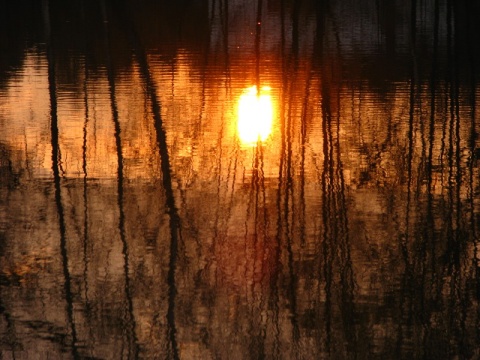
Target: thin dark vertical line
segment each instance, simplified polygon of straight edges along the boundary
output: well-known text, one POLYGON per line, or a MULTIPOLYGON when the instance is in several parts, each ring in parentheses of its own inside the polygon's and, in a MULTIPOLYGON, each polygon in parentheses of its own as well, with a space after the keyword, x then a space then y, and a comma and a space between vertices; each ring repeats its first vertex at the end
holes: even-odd
MULTIPOLYGON (((224 4, 223 15, 220 11, 220 15, 222 22, 223 35, 224 37, 223 48, 225 59, 226 92, 226 96, 229 102, 231 99, 231 82, 230 63, 229 40, 229 11, 228 0, 224 0, 224 4)), ((229 218, 230 219, 233 206, 234 195, 235 191, 235 184, 237 175, 238 157, 238 142, 235 142, 234 147, 234 154, 233 159, 231 156, 228 166, 228 170, 226 182, 227 186, 227 194, 229 190, 228 186, 231 177, 231 184, 230 197, 227 215, 227 222, 229 218)))
POLYGON ((161 163, 162 179, 162 183, 165 191, 167 212, 169 216, 169 224, 171 240, 170 243, 170 253, 167 278, 168 288, 168 307, 166 316, 169 347, 170 352, 169 356, 175 360, 179 358, 179 351, 177 341, 177 333, 175 315, 177 289, 175 276, 176 272, 178 256, 178 250, 180 235, 180 220, 176 206, 172 183, 172 179, 166 133, 164 129, 161 113, 161 103, 157 96, 157 88, 150 71, 145 51, 135 30, 135 26, 132 20, 128 17, 127 12, 126 3, 122 1, 122 20, 125 25, 141 72, 142 78, 145 83, 147 91, 149 95, 151 104, 157 143, 161 163))
POLYGON ((401 318, 398 325, 398 334, 396 346, 396 351, 401 353, 404 339, 403 327, 404 323, 404 308, 408 304, 405 304, 405 299, 410 290, 412 274, 411 263, 409 259, 409 252, 408 247, 410 239, 410 212, 412 196, 413 169, 414 135, 415 105, 416 69, 416 9, 417 5, 416 0, 411 0, 410 25, 410 47, 411 53, 410 76, 409 103, 409 110, 408 131, 407 136, 408 140, 407 161, 407 193, 405 217, 405 232, 400 238, 400 245, 404 261, 405 268, 402 280, 401 293, 401 298, 399 303, 401 318))
MULTIPOLYGON (((175 317, 176 297, 177 290, 175 276, 178 253, 178 249, 180 225, 180 221, 175 203, 171 175, 170 164, 165 131, 163 127, 163 121, 161 117, 160 103, 156 95, 156 88, 152 80, 146 63, 142 60, 141 69, 149 90, 153 113, 161 162, 163 184, 166 195, 166 203, 169 215, 169 224, 171 237, 169 267, 167 279, 169 285, 168 298, 167 320, 169 327, 169 335, 171 348, 173 359, 179 359, 178 348, 176 336, 177 333, 175 317)), ((137 52, 137 59, 139 58, 137 52)))
MULTIPOLYGON (((427 325, 429 321, 429 316, 427 306, 426 297, 427 291, 426 287, 427 281, 427 253, 428 239, 424 231, 418 238, 417 250, 414 258, 413 263, 418 266, 419 280, 419 309, 420 309, 418 317, 422 324, 424 331, 422 335, 423 343, 427 339, 429 327, 427 325)), ((423 115, 419 114, 419 134, 421 139, 420 160, 417 169, 417 177, 415 198, 418 199, 422 185, 425 180, 428 173, 428 164, 429 160, 427 155, 428 151, 426 135, 427 131, 429 132, 428 123, 423 120, 423 115)), ((422 25, 425 21, 424 16, 424 3, 420 1, 420 21, 422 25)), ((417 96, 419 104, 422 97, 422 90, 420 86, 417 96)), ((427 197, 429 196, 427 191, 427 197)))
POLYGON ((121 134, 121 130, 116 95, 115 77, 113 64, 110 52, 110 35, 107 11, 105 4, 105 0, 102 3, 105 37, 105 52, 107 68, 107 72, 110 100, 110 104, 115 131, 114 134, 116 144, 117 160, 117 201, 119 212, 119 232, 122 245, 122 253, 124 258, 125 294, 127 301, 127 325, 128 323, 127 334, 129 343, 128 350, 129 351, 128 358, 132 356, 137 359, 139 355, 138 342, 136 334, 136 326, 134 314, 133 301, 131 290, 130 277, 129 250, 125 230, 124 190, 124 178, 123 153, 121 134))
POLYGON ((307 124, 308 106, 310 97, 311 77, 312 79, 311 72, 308 72, 306 81, 304 99, 302 108, 301 119, 301 143, 300 166, 300 193, 299 197, 300 205, 300 241, 303 246, 306 241, 306 210, 305 187, 305 162, 307 142, 307 124))
POLYGON ((294 197, 295 191, 294 185, 293 150, 293 143, 294 139, 293 130, 294 126, 293 121, 295 90, 295 80, 298 70, 298 48, 294 49, 298 44, 298 32, 294 30, 296 22, 298 31, 298 21, 293 17, 298 17, 298 10, 296 14, 292 14, 292 45, 293 67, 289 61, 286 65, 285 84, 286 88, 284 89, 288 94, 288 107, 285 120, 285 129, 286 161, 284 162, 285 170, 285 198, 284 202, 285 222, 286 249, 287 253, 288 277, 289 281, 288 286, 288 299, 290 306, 290 312, 291 314, 290 321, 292 325, 292 338, 295 351, 299 340, 299 332, 297 308, 297 296, 296 292, 297 284, 297 276, 294 265, 294 253, 292 244, 295 228, 295 222, 293 221, 295 201, 294 197))
POLYGON ((448 58, 448 126, 448 204, 447 208, 448 212, 447 245, 447 252, 451 254, 449 266, 449 270, 452 271, 456 268, 457 258, 457 244, 455 240, 454 228, 455 226, 453 223, 454 219, 455 205, 454 199, 455 175, 454 153, 455 131, 455 82, 454 73, 455 61, 453 53, 454 51, 454 37, 452 5, 451 1, 447 0, 447 30, 448 42, 447 44, 448 58))
MULTIPOLYGON (((252 147, 252 156, 250 185, 249 189, 248 200, 244 224, 244 238, 243 236, 244 255, 246 258, 244 270, 244 278, 250 280, 245 283, 245 292, 247 299, 250 297, 249 301, 253 304, 255 297, 255 279, 256 253, 255 255, 257 240, 257 201, 258 191, 256 191, 258 181, 257 176, 258 162, 257 149, 252 147), (253 215, 253 234, 249 238, 249 221, 253 215), (251 274, 249 272, 251 267, 251 274)), ((253 329, 252 321, 258 317, 254 313, 254 307, 250 306, 250 311, 249 315, 251 320, 249 326, 250 326, 249 333, 255 333, 255 335, 250 341, 252 347, 256 349, 258 347, 255 342, 257 339, 256 328, 253 329)))
POLYGON ((257 90, 257 94, 260 95, 260 46, 261 38, 262 20, 262 16, 263 0, 257 0, 257 12, 256 21, 255 44, 255 78, 257 90))
POLYGON ((461 134, 460 129, 461 129, 460 114, 460 100, 459 102, 460 94, 459 63, 460 41, 460 26, 458 16, 458 3, 456 2, 452 5, 454 9, 453 19, 455 32, 454 35, 454 54, 453 59, 454 63, 453 67, 454 75, 454 110, 455 128, 454 132, 455 146, 455 166, 456 170, 455 183, 456 194, 455 195, 456 199, 455 201, 457 210, 455 219, 456 225, 456 229, 460 229, 461 225, 462 203, 460 197, 460 192, 462 184, 461 157, 460 151, 461 146, 460 141, 461 134))
POLYGON ((427 169, 427 227, 426 225, 427 237, 431 242, 430 246, 432 252, 431 257, 432 261, 431 268, 434 283, 435 282, 436 274, 435 268, 436 264, 436 245, 434 239, 433 233, 435 225, 433 220, 433 196, 432 192, 433 170, 433 151, 435 138, 436 102, 437 70, 438 45, 439 25, 439 0, 435 0, 434 21, 434 35, 433 44, 432 69, 430 83, 430 93, 431 97, 430 110, 429 141, 427 169))
MULTIPOLYGON (((337 200, 338 202, 338 190, 335 175, 335 170, 336 168, 334 152, 335 148, 335 140, 333 136, 333 116, 331 108, 331 90, 332 82, 329 81, 327 89, 325 82, 321 83, 326 87, 322 87, 322 98, 327 100, 325 111, 326 111, 326 137, 327 135, 326 143, 328 146, 328 156, 326 157, 328 164, 325 169, 327 169, 326 173, 328 190, 328 200, 327 204, 329 217, 328 218, 329 235, 327 238, 330 254, 329 267, 328 271, 332 288, 333 290, 335 286, 335 281, 334 272, 335 260, 339 247, 339 241, 341 240, 339 236, 339 210, 337 200)), ((334 303, 331 299, 331 306, 329 316, 333 321, 333 307, 334 303)), ((326 74, 326 68, 324 68, 322 73, 326 74)), ((334 295, 332 291, 331 296, 334 295)))
MULTIPOLYGON (((332 128, 331 100, 330 96, 329 83, 327 79, 326 62, 323 46, 322 44, 319 49, 321 80, 320 90, 321 96, 322 130, 323 140, 323 159, 322 182, 322 205, 323 237, 322 242, 324 259, 323 268, 325 284, 324 286, 325 292, 325 330, 326 336, 325 343, 327 353, 332 357, 332 351, 336 350, 332 346, 332 314, 332 309, 333 305, 332 296, 332 290, 334 286, 333 271, 334 253, 334 242, 336 238, 334 220, 336 215, 334 192, 334 166, 332 128)), ((322 27, 320 36, 317 41, 323 42, 325 29, 322 27)), ((325 16, 324 12, 321 16, 325 16)))
MULTIPOLYGON (((214 235, 211 244, 209 244, 209 248, 212 259, 211 264, 206 266, 213 266, 216 268, 215 264, 217 261, 214 255, 214 251, 220 239, 219 234, 220 215, 222 206, 221 202, 222 184, 224 183, 222 180, 222 165, 224 157, 223 154, 223 147, 222 145, 224 133, 224 115, 221 119, 220 129, 217 140, 218 157, 217 157, 216 161, 217 181, 215 218, 213 228, 214 235)), ((202 106, 201 115, 203 113, 205 105, 205 98, 206 78, 209 52, 212 27, 215 18, 215 14, 213 11, 209 23, 209 39, 208 44, 205 50, 204 65, 202 73, 202 106)), ((222 0, 219 0, 219 12, 220 22, 223 23, 222 12, 222 0)), ((228 44, 224 42, 224 49, 228 54, 228 44)), ((228 192, 228 179, 226 182, 226 192, 228 192)), ((223 24, 221 29, 225 31, 223 24)), ((201 121, 202 115, 200 117, 199 124, 201 121)))
MULTIPOLYGON (((233 152, 234 156, 230 157, 228 165, 227 177, 225 181, 227 185, 226 194, 230 191, 229 204, 226 219, 227 223, 231 216, 234 201, 235 187, 237 177, 239 144, 236 140, 234 144, 234 148, 233 152), (231 187, 229 190, 229 185, 231 182, 231 187)), ((223 28, 224 40, 223 47, 225 58, 226 94, 229 104, 231 100, 231 85, 229 43, 229 37, 228 33, 229 29, 229 15, 228 0, 225 0, 224 10, 224 14, 220 13, 220 17, 223 19, 223 28)), ((223 128, 223 121, 222 126, 223 128)))
MULTIPOLYGON (((89 219, 88 208, 89 204, 88 199, 88 170, 87 161, 88 129, 90 113, 89 112, 88 92, 89 70, 88 72, 87 38, 85 34, 84 41, 84 49, 85 53, 84 68, 84 80, 83 84, 85 117, 83 132, 82 157, 83 183, 83 214, 84 218, 83 229, 83 262, 84 266, 83 273, 85 304, 87 319, 89 319, 91 307, 89 296, 89 279, 88 281, 89 263, 88 249, 89 243, 89 219)), ((87 25, 85 13, 85 3, 82 1, 82 18, 84 29, 84 33, 87 34, 87 25)), ((90 326, 90 332, 92 329, 90 326)))
MULTIPOLYGON (((248 222, 250 218, 252 211, 252 206, 255 218, 255 204, 254 200, 255 194, 255 176, 257 160, 256 154, 254 150, 252 153, 252 163, 251 167, 252 171, 251 180, 249 189, 248 200, 245 219, 244 226, 244 253, 247 258, 244 273, 245 278, 249 280, 248 274, 250 263, 248 260, 249 254, 249 246, 250 244, 248 236, 249 234, 249 226, 248 222)), ((248 291, 251 290, 250 294, 253 298, 253 288, 254 284, 252 279, 250 288, 248 283, 245 284, 245 292, 248 298, 248 291)), ((250 259, 252 259, 253 265, 253 269, 255 265, 255 260, 250 254, 250 259)), ((256 244, 256 239, 253 237, 253 244, 256 244)), ((254 231, 255 229, 255 221, 254 223, 254 231)), ((244 180, 245 178, 245 172, 244 174, 244 180)), ((251 272, 254 274, 254 271, 251 272)))
POLYGON ((323 268, 325 284, 324 286, 325 292, 325 330, 326 338, 325 342, 327 353, 331 354, 332 328, 331 310, 332 304, 331 294, 332 284, 332 264, 331 253, 333 250, 329 241, 328 241, 331 236, 330 229, 328 225, 331 216, 329 207, 330 203, 330 185, 328 175, 328 169, 330 165, 330 154, 328 134, 328 129, 330 120, 326 102, 329 100, 323 96, 323 89, 322 91, 322 121, 323 143, 323 151, 324 161, 322 175, 322 209, 323 231, 322 247, 323 251, 323 268))
POLYGON ((279 186, 277 198, 278 214, 277 228, 280 233, 278 244, 279 248, 277 252, 280 258, 281 246, 280 240, 285 236, 287 257, 288 273, 289 282, 288 287, 289 309, 291 314, 290 321, 292 325, 292 337, 294 349, 296 349, 299 335, 298 323, 296 289, 296 274, 294 270, 292 239, 292 230, 293 224, 290 223, 292 215, 291 208, 293 204, 292 152, 292 118, 291 113, 293 108, 292 104, 293 96, 293 88, 288 80, 290 70, 285 59, 285 5, 282 1, 282 22, 281 26, 282 30, 282 78, 283 82, 281 112, 282 149, 281 154, 279 172, 279 186), (281 192, 283 189, 285 192, 282 211, 281 192))
POLYGON ((446 265, 442 267, 441 272, 443 273, 437 278, 444 283, 440 284, 437 292, 438 296, 441 296, 441 288, 447 281, 443 279, 448 275, 447 273, 451 270, 448 261, 451 259, 448 259, 450 246, 450 233, 451 221, 450 223, 451 214, 449 202, 449 193, 450 189, 449 180, 450 182, 449 174, 450 170, 447 149, 448 128, 450 104, 450 87, 451 81, 449 69, 451 65, 451 45, 450 8, 447 3, 446 7, 447 9, 445 18, 446 38, 446 55, 447 61, 444 90, 442 96, 442 105, 445 110, 442 119, 442 131, 440 151, 440 162, 442 178, 442 195, 445 200, 445 205, 443 211, 443 222, 444 232, 444 236, 447 242, 447 248, 445 251, 446 265), (447 188, 447 194, 444 194, 444 189, 447 188))
MULTIPOLYGON (((262 283, 264 260, 264 246, 266 239, 260 235, 265 235, 261 227, 265 225, 260 221, 265 219, 261 217, 263 166, 263 153, 261 141, 258 141, 257 145, 254 150, 254 166, 252 176, 252 189, 251 194, 253 203, 253 223, 254 229, 252 249, 252 256, 253 262, 252 267, 251 298, 253 305, 255 302, 256 294, 255 289, 259 288, 258 294, 260 299, 258 313, 260 314, 262 310, 262 293, 261 289, 262 283)), ((255 334, 257 335, 252 339, 255 351, 258 351, 255 358, 265 359, 265 338, 266 334, 264 325, 259 321, 256 325, 255 334)), ((255 313, 251 318, 261 320, 264 316, 259 316, 255 313)))
MULTIPOLYGON (((268 243, 268 223, 269 225, 266 198, 265 176, 264 169, 264 149, 263 145, 260 141, 257 147, 259 160, 259 192, 261 196, 261 207, 263 214, 262 223, 262 227, 261 227, 263 239, 262 253, 265 254, 268 243)), ((262 282, 265 272, 265 260, 262 265, 262 282)))
POLYGON ((341 140, 340 136, 341 130, 340 124, 341 118, 341 95, 339 90, 337 90, 337 114, 336 119, 337 123, 336 130, 336 141, 335 145, 337 174, 338 182, 338 195, 339 207, 338 211, 340 222, 341 234, 338 238, 342 250, 341 267, 342 307, 343 322, 345 331, 345 336, 349 352, 356 358, 356 354, 358 341, 355 329, 355 311, 354 294, 355 278, 352 263, 350 244, 350 233, 347 209, 347 205, 345 180, 343 170, 343 166, 341 148, 341 140))
MULTIPOLYGON (((223 169, 222 165, 224 160, 223 151, 224 122, 225 120, 223 116, 221 116, 220 130, 218 134, 217 143, 218 155, 216 163, 217 179, 217 184, 216 203, 214 229, 213 228, 214 235, 212 241, 209 245, 212 256, 215 252, 215 249, 221 237, 219 228, 222 205, 221 198, 222 188, 222 184, 225 184, 226 189, 226 193, 228 193, 228 175, 230 175, 228 169, 227 181, 222 181, 222 175, 223 169)), ((208 44, 205 50, 205 62, 202 77, 202 113, 205 106, 205 93, 207 68, 208 60, 208 55, 210 47, 210 42, 212 27, 215 17, 214 7, 212 9, 212 14, 209 25, 210 27, 209 39, 208 44)), ((222 0, 220 0, 219 7, 220 7, 219 12, 220 22, 223 22, 222 15, 222 0)), ((207 265, 208 267, 213 266, 218 268, 214 265, 217 261, 214 255, 211 264, 207 265)), ((225 52, 228 53, 228 45, 224 40, 225 52)), ((225 36, 225 25, 222 23, 222 28, 223 36, 225 36)), ((229 219, 231 208, 228 211, 227 219, 229 219)), ((228 164, 227 166, 229 170, 228 164)))
POLYGON ((281 65, 282 84, 281 95, 280 112, 279 116, 281 137, 278 180, 276 199, 276 209, 277 213, 276 230, 274 249, 275 272, 272 284, 272 298, 274 317, 274 333, 275 343, 274 352, 275 358, 279 358, 280 338, 280 329, 279 318, 280 308, 279 303, 280 299, 279 292, 279 283, 281 267, 281 249, 283 234, 282 200, 283 180, 283 174, 285 147, 285 109, 286 79, 286 73, 284 57, 285 47, 285 0, 281 0, 280 17, 281 41, 280 55, 282 60, 281 65))
POLYGON ((292 330, 293 342, 295 346, 298 342, 299 338, 299 333, 297 309, 297 297, 296 293, 297 281, 297 275, 294 266, 294 254, 292 244, 293 221, 290 226, 290 219, 289 214, 291 206, 293 207, 293 189, 291 170, 291 158, 289 155, 287 166, 287 183, 285 205, 286 223, 285 227, 287 240, 286 243, 286 247, 288 258, 289 281, 288 290, 290 306, 292 330), (289 199, 292 199, 292 206, 290 204, 289 199))
MULTIPOLYGON (((300 206, 300 217, 299 221, 300 231, 300 242, 302 246, 305 244, 306 238, 306 211, 305 188, 305 162, 307 142, 307 123, 308 107, 310 96, 312 73, 311 71, 307 71, 307 79, 305 84, 304 95, 301 111, 300 122, 300 183, 299 188, 300 192, 299 196, 300 206)), ((294 58, 294 72, 297 73, 299 65, 299 24, 300 0, 295 0, 294 7, 292 14, 292 50, 294 58)))
POLYGON ((211 33, 213 18, 209 20, 209 33, 208 40, 203 50, 204 54, 203 61, 201 65, 201 84, 202 82, 201 91, 201 103, 200 110, 197 123, 195 126, 195 132, 194 136, 196 140, 202 126, 202 123, 204 115, 206 102, 206 96, 207 78, 209 61, 210 49, 210 45, 211 33))
POLYGON ((328 240, 330 236, 330 228, 328 224, 330 217, 330 213, 329 209, 330 199, 329 193, 331 189, 328 178, 328 170, 331 158, 330 155, 328 127, 330 122, 329 96, 326 81, 324 45, 323 43, 325 34, 325 18, 328 5, 328 1, 320 1, 316 3, 316 26, 314 56, 317 59, 321 78, 320 79, 321 83, 319 91, 321 96, 320 105, 321 112, 323 152, 323 167, 321 175, 321 211, 323 230, 321 244, 323 259, 323 269, 325 297, 324 315, 325 343, 326 352, 330 357, 332 349, 331 347, 332 339, 332 324, 331 313, 332 301, 331 297, 332 281, 331 245, 328 240))
MULTIPOLYGON (((223 153, 224 119, 222 115, 221 123, 221 127, 218 136, 217 144, 218 154, 217 163, 216 161, 217 169, 217 186, 216 201, 215 218, 213 229, 214 234, 213 239, 211 244, 209 244, 210 255, 212 258, 211 262, 207 267, 213 266, 217 268, 216 264, 217 260, 215 255, 215 249, 219 241, 221 242, 221 236, 219 236, 219 227, 222 209, 222 185, 225 181, 222 181, 222 163, 224 159, 223 153)), ((228 192, 228 178, 225 182, 226 189, 225 192, 225 197, 228 192)), ((228 220, 230 218, 230 214, 231 208, 229 208, 226 215, 228 220)))
MULTIPOLYGON (((469 215, 470 230, 473 241, 473 248, 472 267, 473 271, 472 278, 476 280, 476 286, 475 297, 480 300, 480 254, 479 241, 477 231, 477 216, 475 210, 475 204, 474 173, 475 164, 478 160, 478 150, 475 149, 478 136, 476 129, 476 91, 477 87, 476 70, 475 41, 473 26, 474 22, 472 18, 473 11, 472 6, 473 1, 467 1, 466 15, 467 41, 468 57, 470 76, 470 123, 469 146, 470 153, 468 163, 468 172, 469 176, 468 191, 468 198, 470 214, 469 215)), ((477 309, 475 319, 475 337, 476 343, 480 343, 480 305, 477 309)))
MULTIPOLYGON (((458 2, 452 2, 453 15, 454 41, 453 69, 454 93, 454 114, 455 128, 454 132, 455 148, 455 206, 456 210, 455 217, 455 235, 458 269, 458 282, 461 282, 464 273, 461 269, 461 251, 467 247, 467 237, 462 237, 462 215, 463 211, 461 197, 460 193, 462 184, 462 180, 460 145, 460 139, 461 135, 460 130, 461 126, 460 119, 460 90, 459 67, 460 37, 459 6, 458 2)), ((461 315, 459 320, 460 322, 460 334, 458 334, 458 347, 461 353, 461 357, 467 358, 466 347, 466 338, 467 304, 469 301, 469 293, 460 291, 458 284, 456 287, 461 315)))
POLYGON ((322 110, 324 141, 324 164, 323 175, 325 178, 325 184, 326 188, 324 188, 326 201, 323 205, 326 209, 324 226, 326 230, 325 234, 324 243, 328 248, 327 252, 328 256, 325 265, 325 275, 326 283, 325 287, 328 298, 328 307, 326 307, 326 316, 330 325, 330 340, 328 344, 329 351, 336 350, 332 347, 332 333, 333 307, 332 290, 335 286, 334 281, 334 268, 335 256, 338 249, 338 241, 340 241, 338 230, 338 223, 337 192, 335 180, 335 170, 334 143, 332 125, 331 98, 330 93, 331 83, 325 79, 326 69, 325 63, 323 63, 322 70, 323 78, 321 92, 322 90, 322 110))
POLYGON ((424 331, 423 342, 425 351, 429 350, 428 345, 431 335, 431 312, 430 308, 425 301, 425 296, 428 290, 435 299, 436 295, 437 278, 436 263, 436 256, 435 225, 433 211, 433 196, 432 192, 433 174, 433 152, 435 139, 436 101, 437 71, 438 43, 439 21, 439 0, 435 0, 434 9, 433 40, 433 49, 430 79, 430 116, 428 128, 428 142, 427 155, 425 167, 426 187, 426 194, 427 198, 426 209, 425 223, 423 227, 423 240, 421 245, 423 270, 422 275, 422 303, 421 316, 424 320, 424 331), (431 274, 429 287, 425 289, 427 273, 431 274))
POLYGON ((284 163, 285 169, 285 184, 284 215, 284 225, 286 241, 287 261, 289 275, 288 296, 289 294, 292 328, 292 333, 294 344, 296 344, 298 340, 298 331, 296 311, 296 298, 295 294, 296 282, 296 276, 293 263, 292 234, 294 230, 293 215, 294 197, 294 190, 292 164, 292 114, 291 114, 293 107, 293 88, 290 86, 288 90, 290 92, 289 96, 288 109, 285 122, 286 159, 284 163))
MULTIPOLYGON (((442 105, 443 105, 445 109, 449 109, 449 96, 450 76, 448 70, 451 61, 450 59, 451 37, 450 16, 450 11, 449 6, 447 6, 446 19, 445 28, 446 26, 446 34, 447 68, 446 72, 445 85, 443 93, 442 105)), ((442 131, 440 151, 440 163, 442 178, 442 194, 445 187, 445 168, 449 159, 445 160, 446 154, 446 146, 448 114, 448 110, 445 110, 442 117, 442 131)), ((447 185, 448 188, 448 182, 447 185)))
POLYGON ((404 253, 406 265, 409 263, 407 247, 409 239, 410 211, 411 198, 413 175, 412 170, 413 166, 412 161, 413 161, 414 141, 414 130, 415 108, 415 91, 416 81, 415 77, 416 71, 416 25, 416 0, 411 0, 411 51, 412 59, 411 64, 410 81, 409 104, 408 140, 407 165, 407 197, 405 225, 406 226, 405 243, 402 245, 404 253))
MULTIPOLYGON (((292 144, 293 140, 292 127, 292 123, 293 115, 292 117, 293 107, 294 89, 291 81, 287 81, 285 90, 288 95, 288 103, 284 121, 285 129, 285 159, 284 163, 285 179, 285 196, 284 207, 285 215, 290 214, 290 216, 285 217, 285 224, 287 243, 291 242, 291 230, 293 223, 290 227, 291 215, 290 208, 291 208, 290 202, 293 204, 294 185, 292 175, 292 144)), ((292 71, 288 66, 287 71, 292 71)))
POLYGON ((84 293, 87 313, 88 315, 90 310, 89 287, 88 273, 89 271, 89 257, 88 253, 89 243, 89 216, 88 209, 89 205, 88 196, 88 179, 87 156, 87 142, 89 118, 88 101, 88 72, 87 65, 85 62, 84 96, 85 118, 83 132, 82 157, 83 183, 83 214, 84 218, 83 229, 83 260, 84 268, 83 272, 84 278, 84 293))
MULTIPOLYGON (((265 179, 264 166, 264 149, 261 143, 259 148, 260 164, 260 174, 261 172, 260 187, 263 213, 262 226, 263 233, 262 236, 263 240, 262 245, 262 282, 261 302, 262 307, 261 311, 263 312, 266 307, 268 310, 268 301, 266 305, 264 298, 268 296, 268 293, 262 290, 266 288, 268 281, 270 281, 271 271, 270 253, 269 249, 271 240, 269 234, 269 220, 267 206, 267 200, 265 179)), ((265 311, 265 316, 261 315, 261 319, 265 319, 262 323, 262 338, 264 358, 267 357, 266 350, 268 328, 267 330, 268 322, 268 311, 265 311)))
POLYGON ((62 266, 64 278, 64 285, 67 319, 72 338, 70 343, 73 359, 80 359, 77 347, 77 336, 76 327, 74 319, 73 296, 71 288, 71 279, 68 262, 68 257, 66 231, 66 223, 62 201, 60 173, 59 167, 60 159, 59 133, 57 112, 58 106, 56 90, 55 54, 54 53, 53 41, 51 35, 51 23, 49 1, 44 0, 43 5, 43 11, 46 41, 46 51, 48 67, 48 81, 50 104, 51 137, 52 155, 52 164, 55 192, 55 200, 59 222, 60 240, 60 251, 62 259, 62 266))
MULTIPOLYGON (((355 316, 354 301, 354 277, 351 259, 348 220, 345 193, 345 187, 340 142, 341 98, 340 91, 336 92, 337 111, 336 120, 336 128, 333 127, 333 117, 331 107, 331 94, 334 87, 333 81, 328 81, 327 77, 328 73, 323 48, 323 43, 317 43, 318 57, 321 61, 320 66, 322 77, 321 89, 324 148, 324 168, 322 174, 322 181, 323 187, 322 191, 324 231, 324 256, 325 262, 324 267, 326 302, 325 313, 326 321, 332 321, 332 306, 331 291, 334 286, 334 264, 336 255, 339 256, 341 296, 341 312, 345 335, 347 353, 354 357, 356 356, 357 339, 353 321, 355 316)), ((337 27, 332 17, 332 24, 337 46, 338 58, 341 62, 341 43, 337 27)), ((325 18, 321 20, 317 19, 317 41, 323 38, 325 31, 325 18)), ((322 16, 333 16, 330 10, 330 3, 326 1, 321 12, 322 16)), ((327 330, 327 352, 335 351, 328 338, 329 334, 327 330)), ((306 131, 306 127, 302 126, 302 132, 306 131)))

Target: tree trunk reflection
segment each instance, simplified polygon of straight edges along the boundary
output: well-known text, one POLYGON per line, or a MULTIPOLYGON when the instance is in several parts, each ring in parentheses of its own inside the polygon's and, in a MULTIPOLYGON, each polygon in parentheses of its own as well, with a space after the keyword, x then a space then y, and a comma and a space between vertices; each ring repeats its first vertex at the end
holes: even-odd
POLYGON ((474 1, 414 0, 408 2, 304 0, 188 1, 55 1, 0 4, 0 27, 7 45, 0 62, 0 353, 5 357, 132 358, 272 359, 283 358, 478 358, 480 337, 479 148, 479 26, 475 21, 480 9, 474 1), (274 116, 269 136, 247 146, 239 137, 238 112, 241 95, 256 85, 258 91, 269 86, 274 116))

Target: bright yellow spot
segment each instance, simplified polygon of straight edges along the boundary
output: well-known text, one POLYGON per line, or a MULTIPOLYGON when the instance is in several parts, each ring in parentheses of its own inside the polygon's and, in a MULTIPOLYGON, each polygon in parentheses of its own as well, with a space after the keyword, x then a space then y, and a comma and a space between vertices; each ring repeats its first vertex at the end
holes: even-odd
POLYGON ((273 105, 270 93, 270 87, 262 87, 258 94, 256 85, 244 90, 244 93, 239 97, 238 112, 238 132, 241 142, 245 145, 255 146, 260 141, 265 141, 270 134, 272 128, 273 116, 273 105))

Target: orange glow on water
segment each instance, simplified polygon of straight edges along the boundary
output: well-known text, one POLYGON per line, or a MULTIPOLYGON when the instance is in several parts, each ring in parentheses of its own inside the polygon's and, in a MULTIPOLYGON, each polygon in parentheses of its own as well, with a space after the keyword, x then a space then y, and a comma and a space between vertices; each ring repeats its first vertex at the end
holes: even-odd
POLYGON ((257 92, 257 86, 252 86, 244 91, 242 95, 240 96, 238 106, 238 136, 243 145, 254 146, 260 141, 262 142, 266 140, 272 131, 273 115, 273 104, 270 92, 271 88, 266 86, 261 88, 260 92, 257 92))

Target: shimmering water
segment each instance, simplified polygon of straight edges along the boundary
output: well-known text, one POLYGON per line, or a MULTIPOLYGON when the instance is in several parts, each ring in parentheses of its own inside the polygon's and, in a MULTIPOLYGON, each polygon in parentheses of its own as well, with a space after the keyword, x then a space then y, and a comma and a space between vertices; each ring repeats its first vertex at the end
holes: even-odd
POLYGON ((268 0, 98 1, 0 1, 0 359, 154 359, 386 359, 390 358, 471 359, 480 358, 480 218, 479 145, 480 5, 471 0, 354 1, 268 0), (265 134, 249 133, 259 125, 267 129, 265 134), (239 118, 254 121, 240 127, 239 118))

